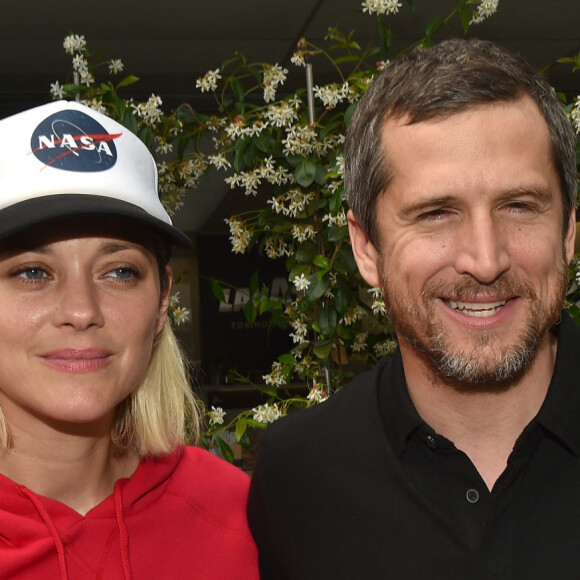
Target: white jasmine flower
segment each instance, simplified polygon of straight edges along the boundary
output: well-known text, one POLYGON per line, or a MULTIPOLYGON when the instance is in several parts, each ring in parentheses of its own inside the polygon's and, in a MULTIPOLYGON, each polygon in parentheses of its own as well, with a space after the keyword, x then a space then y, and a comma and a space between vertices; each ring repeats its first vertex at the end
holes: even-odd
POLYGON ((299 50, 295 52, 291 58, 291 62, 296 66, 305 66, 305 56, 304 51, 299 50))
POLYGON ((351 326, 355 324, 359 320, 363 318, 365 314, 365 310, 359 305, 357 305, 348 311, 343 318, 341 322, 347 326, 351 326))
POLYGON ((334 83, 322 87, 314 86, 314 95, 322 101, 325 107, 329 110, 335 108, 337 104, 341 102, 348 97, 349 91, 349 85, 347 81, 341 85, 334 83))
POLYGON ((154 128, 159 121, 163 113, 159 106, 162 104, 162 99, 154 94, 153 93, 146 103, 131 103, 131 106, 138 116, 143 119, 144 123, 154 128))
POLYGON ((280 103, 271 105, 265 110, 264 116, 269 123, 277 127, 283 127, 291 124, 299 118, 295 108, 289 102, 283 101, 280 103))
POLYGON ((85 105, 100 113, 105 114, 107 113, 106 107, 103 105, 102 101, 96 98, 91 98, 93 99, 84 100, 80 101, 85 105))
POLYGON ((303 291, 307 290, 310 285, 310 281, 303 273, 299 276, 295 276, 293 280, 293 284, 295 285, 297 291, 303 291))
POLYGON ((397 345, 396 341, 389 339, 376 343, 373 347, 374 354, 378 357, 383 357, 392 355, 395 352, 397 345))
POLYGON ((327 391, 323 387, 325 386, 319 384, 314 380, 313 386, 308 395, 307 398, 310 402, 315 403, 319 403, 323 402, 328 399, 328 395, 327 391))
POLYGON ((284 153, 287 155, 297 155, 308 156, 313 152, 316 146, 316 134, 313 127, 307 126, 294 125, 286 129, 286 138, 282 140, 284 147, 284 153))
POLYGON ((470 24, 478 24, 482 22, 487 18, 494 14, 498 8, 499 0, 481 0, 474 12, 470 24))
POLYGON ((208 156, 207 158, 210 164, 214 166, 217 169, 226 169, 232 166, 223 153, 218 153, 220 154, 212 155, 208 156))
POLYGON ((252 235, 251 231, 246 228, 242 221, 238 218, 233 218, 227 219, 226 217, 225 221, 229 226, 231 235, 229 239, 232 245, 232 252, 239 254, 244 254, 251 240, 252 235))
POLYGON ((253 415, 254 420, 264 424, 272 423, 276 420, 282 416, 282 414, 278 407, 276 403, 271 404, 267 404, 261 405, 252 409, 253 415))
POLYGON ((80 83, 85 85, 89 88, 95 81, 94 75, 87 69, 82 69, 84 70, 79 71, 80 75, 80 83))
POLYGON ((355 336, 355 340, 352 346, 352 352, 363 352, 367 347, 368 332, 360 332, 355 336))
POLYGON ((112 74, 117 74, 123 71, 124 66, 121 60, 119 59, 112 59, 109 64, 109 72, 112 74))
POLYGON ((328 227, 335 226, 335 225, 340 227, 348 225, 347 218, 344 209, 341 209, 335 217, 331 214, 326 214, 322 219, 323 222, 328 222, 328 227))
POLYGON ((88 62, 82 54, 78 54, 73 57, 72 62, 73 69, 81 74, 88 71, 88 62))
POLYGON ((83 50, 86 46, 86 42, 84 36, 74 35, 69 35, 64 39, 63 46, 66 53, 71 55, 75 52, 83 50))
POLYGON ((378 297, 373 300, 372 309, 373 314, 377 315, 378 314, 385 315, 386 317, 387 313, 385 303, 383 299, 384 298, 378 298, 378 297))
POLYGON ((264 250, 268 258, 273 259, 286 256, 290 256, 293 250, 282 238, 275 236, 271 236, 266 238, 264 242, 264 250))
POLYGON ((204 77, 197 79, 196 84, 196 88, 200 88, 201 92, 205 92, 214 91, 217 89, 217 81, 222 78, 219 73, 220 71, 218 67, 217 69, 208 71, 204 77))
POLYGON ((363 12, 368 12, 370 16, 375 13, 378 14, 394 14, 398 13, 398 11, 402 4, 396 0, 364 0, 362 3, 363 8, 363 12))
POLYGON ((165 140, 165 139, 157 135, 156 140, 158 144, 156 148, 157 153, 165 154, 169 153, 173 151, 173 145, 165 140))
POLYGON ((301 243, 311 240, 315 240, 316 236, 316 232, 313 226, 309 225, 293 224, 291 234, 292 232, 292 237, 301 243))
POLYGON ((263 375, 262 379, 263 378, 267 385, 278 387, 282 386, 286 384, 285 371, 284 365, 278 361, 273 362, 271 374, 263 375))
POLYGON ((276 63, 275 65, 265 65, 263 71, 264 99, 266 103, 275 100, 276 89, 285 82, 288 71, 287 69, 283 68, 276 63))
POLYGON ((211 425, 224 424, 225 411, 220 407, 216 407, 212 405, 211 410, 207 412, 208 417, 211 425))
POLYGON ((64 90, 63 88, 57 80, 55 83, 51 83, 50 88, 50 92, 54 100, 59 100, 64 98, 64 90))

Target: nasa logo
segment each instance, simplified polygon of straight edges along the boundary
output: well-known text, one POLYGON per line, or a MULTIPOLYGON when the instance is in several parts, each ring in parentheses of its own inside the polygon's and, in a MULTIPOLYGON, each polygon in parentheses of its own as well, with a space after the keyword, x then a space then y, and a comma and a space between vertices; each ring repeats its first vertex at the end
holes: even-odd
POLYGON ((112 168, 117 160, 117 152, 114 142, 123 133, 109 134, 95 119, 80 111, 69 109, 53 114, 40 123, 34 131, 31 138, 31 149, 36 158, 46 166, 69 171, 84 172, 98 172, 112 168))

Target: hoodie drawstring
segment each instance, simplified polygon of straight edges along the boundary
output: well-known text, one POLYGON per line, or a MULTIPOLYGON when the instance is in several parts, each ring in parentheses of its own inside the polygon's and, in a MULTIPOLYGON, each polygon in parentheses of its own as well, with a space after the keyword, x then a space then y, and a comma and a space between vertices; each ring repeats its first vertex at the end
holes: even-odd
POLYGON ((121 490, 121 482, 119 481, 115 484, 114 491, 116 518, 120 536, 121 554, 124 574, 126 580, 132 580, 132 573, 129 555, 129 538, 125 520, 124 520, 122 499, 121 490))
POLYGON ((31 501, 38 511, 42 519, 49 530, 54 542, 57 551, 60 570, 61 580, 68 580, 65 552, 63 543, 59 533, 54 523, 38 497, 24 486, 18 486, 20 493, 25 496, 31 501))
MULTIPOLYGON (((17 486, 19 491, 23 496, 27 497, 36 508, 49 531, 53 539, 58 556, 61 580, 68 580, 68 576, 65 551, 62 539, 54 523, 39 498, 27 488, 23 486, 17 486)), ((124 519, 121 489, 121 485, 118 481, 114 488, 114 496, 116 520, 120 536, 120 544, 123 569, 125 580, 132 580, 132 573, 129 555, 129 538, 126 523, 124 519)))

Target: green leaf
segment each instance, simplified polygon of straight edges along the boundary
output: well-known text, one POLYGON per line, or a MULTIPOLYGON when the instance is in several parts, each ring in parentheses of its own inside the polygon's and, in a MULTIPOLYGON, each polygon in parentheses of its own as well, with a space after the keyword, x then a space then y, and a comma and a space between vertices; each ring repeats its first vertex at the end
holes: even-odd
POLYGON ((312 349, 316 357, 320 359, 324 359, 328 358, 332 350, 333 346, 332 341, 322 342, 317 345, 312 349))
POLYGON ((327 239, 332 242, 338 242, 345 237, 348 233, 348 226, 330 226, 327 231, 327 239))
POLYGON ((127 86, 131 85, 139 81, 139 77, 133 75, 129 75, 123 79, 116 85, 116 89, 127 86))
POLYGON ((253 420, 255 419, 247 418, 246 421, 247 425, 251 427, 256 428, 264 429, 268 426, 266 424, 253 420))
POLYGON ((251 445, 251 440, 246 429, 239 439, 239 441, 244 449, 250 449, 251 445))
POLYGON ((193 109, 188 105, 180 105, 176 110, 176 114, 178 119, 183 122, 187 124, 197 123, 197 118, 195 113, 193 109))
POLYGON ((317 255, 313 260, 313 264, 320 268, 324 270, 328 270, 330 266, 330 264, 329 260, 325 257, 321 255, 317 255))
POLYGON ((153 144, 153 139, 154 137, 152 129, 149 127, 143 127, 139 132, 138 136, 148 148, 151 148, 152 142, 153 144))
POLYGON ((236 140, 234 148, 234 169, 236 172, 240 172, 242 168, 244 161, 244 153, 250 142, 249 138, 245 138, 236 140))
POLYGON ((295 255, 297 262, 304 264, 309 264, 313 262, 316 254, 316 247, 312 244, 308 244, 306 245, 301 245, 297 251, 295 255))
POLYGON ((445 20, 441 17, 437 17, 429 22, 425 28, 425 32, 426 36, 430 39, 437 30, 444 24, 445 20))
POLYGON ((254 301, 250 298, 244 307, 244 311, 245 317, 250 326, 254 324, 257 317, 257 310, 254 301))
POLYGON ((296 362, 294 355, 287 353, 279 356, 278 357, 278 361, 279 361, 284 364, 289 365, 294 365, 296 362))
POLYGON ((348 294, 342 291, 342 289, 338 289, 334 288, 334 301, 335 307, 337 311, 340 315, 344 315, 348 309, 349 303, 350 302, 348 294))
POLYGON ((336 129, 341 127, 342 125, 342 121, 337 121, 327 124, 321 129, 319 134, 319 138, 322 139, 329 133, 336 129))
POLYGON ((334 215, 338 214, 338 213, 343 201, 344 191, 344 187, 339 187, 334 193, 330 199, 329 206, 330 213, 334 215))
POLYGON ((128 108, 122 118, 121 123, 131 131, 136 134, 138 130, 138 124, 137 120, 131 111, 128 108))
POLYGON ((309 279, 311 283, 306 292, 306 296, 309 300, 313 301, 317 300, 324 295, 329 286, 330 277, 327 271, 319 280, 316 273, 312 274, 309 279))
POLYGON ((218 301, 225 303, 226 301, 225 295, 223 289, 220 284, 216 280, 212 280, 211 283, 213 296, 217 298, 218 301))
POLYGON ((306 276, 310 276, 310 264, 298 264, 291 269, 288 277, 290 282, 293 283, 294 278, 303 274, 306 276))
POLYGON ((464 34, 467 34, 470 26, 470 16, 468 11, 464 0, 454 0, 462 23, 463 29, 464 34))
POLYGON ((82 85, 78 85, 71 83, 65 83, 62 88, 65 92, 70 93, 82 93, 87 90, 87 87, 86 87, 82 85))
POLYGON ((379 33, 381 40, 383 48, 386 54, 389 54, 392 44, 392 33, 388 25, 385 20, 380 20, 379 25, 379 33))
POLYGON ((347 128, 349 124, 353 114, 356 109, 358 102, 357 103, 353 103, 349 106, 345 112, 344 119, 345 125, 347 128))
POLYGON ((235 96, 236 102, 241 103, 243 102, 245 97, 245 93, 242 85, 240 81, 235 77, 230 77, 230 86, 235 96))
POLYGON ((318 321, 321 329, 324 335, 329 338, 333 337, 335 333, 337 324, 337 314, 335 309, 330 305, 326 305, 320 312, 318 317, 318 321))
POLYGON ((263 131, 261 134, 253 139, 253 143, 255 144, 256 148, 265 153, 269 153, 271 148, 276 144, 276 141, 269 132, 263 131))
POLYGON ((242 417, 243 418, 239 418, 236 424, 236 439, 239 443, 244 434, 246 433, 247 425, 247 424, 246 420, 242 417))
POLYGON ((219 455, 228 462, 233 463, 234 461, 234 456, 233 452, 228 444, 219 436, 214 434, 212 437, 216 445, 217 450, 219 455))
POLYGON ((303 187, 307 187, 312 184, 316 176, 317 169, 315 164, 307 160, 303 160, 296 168, 294 174, 297 183, 303 187))
POLYGON ((250 295, 252 296, 257 292, 259 284, 259 275, 257 271, 255 271, 252 275, 250 279, 249 286, 250 295))

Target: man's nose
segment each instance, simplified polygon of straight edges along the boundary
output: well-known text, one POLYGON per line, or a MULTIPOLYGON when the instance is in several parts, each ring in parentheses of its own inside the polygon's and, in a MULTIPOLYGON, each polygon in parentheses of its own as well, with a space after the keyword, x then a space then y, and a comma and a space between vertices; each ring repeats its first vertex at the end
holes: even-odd
POLYGON ((467 221, 459 234, 459 250, 455 264, 456 271, 461 274, 468 274, 482 283, 490 283, 498 278, 509 269, 511 260, 505 238, 505 234, 500 226, 491 215, 486 217, 467 221))

